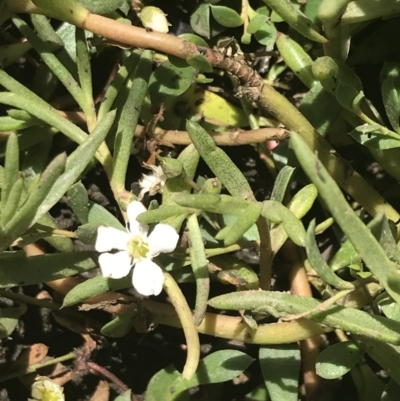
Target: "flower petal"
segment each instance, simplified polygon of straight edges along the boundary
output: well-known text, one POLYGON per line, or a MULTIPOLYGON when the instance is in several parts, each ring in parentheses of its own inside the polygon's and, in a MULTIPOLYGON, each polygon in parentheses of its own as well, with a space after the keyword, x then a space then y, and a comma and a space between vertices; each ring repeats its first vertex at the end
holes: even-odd
POLYGON ((148 210, 145 207, 140 201, 134 201, 128 204, 127 213, 129 225, 129 230, 132 236, 136 236, 138 235, 142 236, 147 237, 148 225, 139 223, 136 219, 138 215, 148 210))
POLYGON ((101 270, 103 276, 112 278, 116 279, 124 277, 128 274, 133 264, 132 258, 127 251, 121 251, 116 253, 102 253, 99 257, 99 263, 101 270))
POLYGON ((148 244, 149 250, 147 254, 147 258, 152 258, 159 255, 161 253, 167 253, 171 252, 175 249, 179 239, 179 236, 175 229, 171 226, 166 224, 157 224, 153 230, 150 234, 148 238, 148 244))
POLYGON ((105 252, 113 250, 111 249, 122 250, 127 250, 127 244, 130 238, 130 236, 127 232, 123 231, 110 227, 99 226, 98 228, 96 242, 95 247, 96 251, 101 252, 105 252))
POLYGON ((132 280, 133 285, 138 292, 142 295, 146 296, 155 295, 159 295, 162 291, 164 279, 163 273, 160 267, 149 259, 144 259, 136 264, 133 271, 132 280))

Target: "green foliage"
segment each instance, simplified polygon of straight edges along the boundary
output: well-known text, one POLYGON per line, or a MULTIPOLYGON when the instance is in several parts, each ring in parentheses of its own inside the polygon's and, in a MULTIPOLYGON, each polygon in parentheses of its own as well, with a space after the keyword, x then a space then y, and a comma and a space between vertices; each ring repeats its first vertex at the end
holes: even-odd
MULTIPOLYGON (((296 0, 230 1, 222 0, 176 1, 194 32, 178 36, 151 31, 138 5, 121 0, 32 0, 29 6, 22 0, 0 3, 3 31, 0 52, 0 103, 3 109, 0 122, 0 295, 13 301, 0 307, 0 340, 13 336, 30 303, 43 306, 43 302, 24 293, 61 278, 62 307, 66 309, 90 300, 92 307, 117 313, 98 326, 104 336, 116 338, 128 336, 132 328, 153 327, 153 322, 183 328, 187 345, 187 359, 182 374, 171 365, 156 372, 147 385, 146 400, 188 400, 194 387, 233 380, 247 369, 254 359, 243 352, 227 348, 211 353, 200 360, 199 333, 260 344, 257 368, 260 379, 246 397, 253 400, 297 400, 301 365, 298 341, 326 331, 343 330, 350 339, 331 344, 316 358, 316 374, 331 381, 349 373, 360 401, 395 400, 400 382, 400 291, 399 212, 390 203, 397 205, 400 176, 400 81, 399 46, 398 1, 296 0), (153 261, 162 269, 167 296, 155 300, 131 296, 132 274, 119 278, 85 274, 99 266, 99 253, 81 246, 98 246, 99 227, 104 226, 127 232, 127 205, 138 198, 131 190, 132 181, 139 181, 140 195, 151 206, 136 219, 150 236, 157 224, 170 224, 180 235, 178 246, 167 255, 154 255, 153 261), (313 297, 295 295, 297 284, 309 288, 293 272, 305 268, 313 289, 313 297), (55 213, 66 206, 73 212, 72 222, 66 229, 55 213), (391 380, 384 384, 362 355, 367 354, 391 380), (243 151, 235 153, 224 147, 242 143, 255 146, 241 149, 252 156, 239 163, 243 151), (100 190, 107 199, 93 197, 92 176, 100 177, 100 190), (140 179, 139 165, 149 164, 154 174, 140 179), (284 127, 291 135, 289 147, 276 127, 284 127), (265 145, 266 133, 278 141, 276 145, 265 145), (276 335, 283 328, 290 344, 281 344, 282 336, 276 335), (332 252, 326 258, 322 245, 325 240, 332 252), (321 241, 318 234, 332 226, 321 241), (343 153, 343 146, 351 145, 351 152, 343 153), (364 73, 365 65, 378 67, 364 73), (80 284, 68 280, 79 275, 80 284), (238 311, 239 318, 224 311, 238 311), (154 163, 161 166, 158 177, 154 163), (146 198, 162 194, 157 200, 146 198)), ((128 254, 131 265, 138 261, 136 236, 102 256, 100 261, 121 251, 128 254)), ((130 389, 114 401, 131 400, 130 389)))

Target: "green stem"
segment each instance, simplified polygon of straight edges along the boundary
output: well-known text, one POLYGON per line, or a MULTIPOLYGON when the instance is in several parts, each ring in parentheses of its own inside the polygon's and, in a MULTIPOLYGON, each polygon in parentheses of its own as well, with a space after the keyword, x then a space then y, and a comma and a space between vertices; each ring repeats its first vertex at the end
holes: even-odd
POLYGON ((74 352, 70 352, 70 353, 63 355, 63 356, 46 361, 30 365, 25 370, 21 371, 17 371, 0 377, 0 382, 2 382, 18 377, 34 372, 39 369, 59 363, 64 362, 71 359, 75 359, 78 355, 74 352))
POLYGON ((59 310, 61 307, 61 305, 52 301, 39 299, 25 295, 25 294, 16 293, 9 290, 1 289, 0 290, 0 296, 3 297, 22 303, 34 305, 40 307, 44 307, 53 310, 59 310))
POLYGON ((185 336, 187 345, 187 359, 182 373, 182 377, 187 380, 191 379, 196 372, 200 357, 200 343, 198 333, 194 322, 192 313, 180 288, 170 274, 164 271, 164 289, 167 293, 174 307, 185 336))

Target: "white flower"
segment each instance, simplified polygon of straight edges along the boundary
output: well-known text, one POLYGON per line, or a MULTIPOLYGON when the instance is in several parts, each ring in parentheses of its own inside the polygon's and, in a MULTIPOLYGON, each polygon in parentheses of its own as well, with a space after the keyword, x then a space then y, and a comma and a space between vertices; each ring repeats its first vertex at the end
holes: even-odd
POLYGON ((162 269, 151 259, 162 253, 172 252, 176 247, 179 237, 174 228, 166 224, 157 224, 148 236, 148 225, 139 223, 136 219, 138 215, 146 211, 146 209, 141 202, 133 201, 127 206, 127 212, 129 227, 126 232, 114 228, 101 226, 98 229, 97 237, 95 247, 98 252, 103 252, 99 257, 99 263, 103 276, 113 278, 120 278, 126 276, 129 272, 132 266, 135 265, 132 277, 132 281, 133 285, 138 292, 144 296, 157 295, 161 293, 164 279, 162 269), (111 250, 118 250, 114 253, 110 253, 111 250))
POLYGON ((161 166, 148 165, 153 170, 152 173, 148 174, 147 175, 143 174, 142 179, 138 182, 141 189, 138 199, 141 200, 146 192, 149 192, 149 195, 152 196, 156 195, 158 193, 162 193, 167 177, 165 175, 161 166))
POLYGON ((36 381, 32 384, 31 391, 31 395, 34 399, 28 399, 28 401, 66 401, 63 393, 63 388, 59 385, 50 379, 46 377, 42 376, 37 376, 36 381))

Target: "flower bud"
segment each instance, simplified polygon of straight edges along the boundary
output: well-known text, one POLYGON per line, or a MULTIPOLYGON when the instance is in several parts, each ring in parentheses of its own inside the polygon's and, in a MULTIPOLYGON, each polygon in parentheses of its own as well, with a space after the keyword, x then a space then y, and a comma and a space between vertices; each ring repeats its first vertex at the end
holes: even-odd
POLYGON ((179 176, 182 175, 183 171, 183 165, 181 161, 173 158, 167 157, 160 157, 160 162, 162 169, 164 173, 168 180, 169 179, 174 178, 179 176))
POLYGON ((221 183, 217 178, 213 178, 211 179, 207 179, 204 183, 201 189, 201 193, 216 195, 220 194, 222 187, 221 183))
POLYGON ((166 18, 166 16, 160 8, 152 6, 147 6, 142 9, 140 17, 142 23, 145 28, 148 28, 156 32, 168 33, 169 29, 169 24, 166 18))

